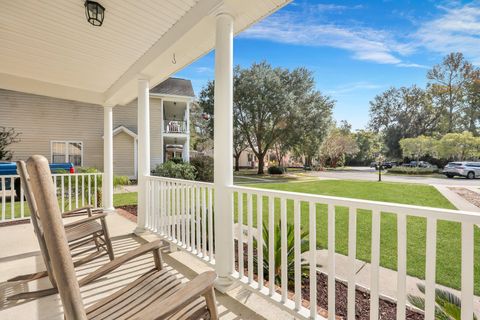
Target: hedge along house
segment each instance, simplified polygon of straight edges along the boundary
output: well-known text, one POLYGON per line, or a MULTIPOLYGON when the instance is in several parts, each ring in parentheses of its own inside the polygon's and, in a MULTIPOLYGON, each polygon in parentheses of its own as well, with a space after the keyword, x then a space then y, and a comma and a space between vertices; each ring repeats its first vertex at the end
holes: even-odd
MULTIPOLYGON (((20 141, 9 147, 14 153, 14 160, 24 160, 33 154, 42 154, 53 163, 72 162, 75 166, 94 167, 103 171, 103 107, 99 105, 7 90, 0 90, 0 125, 14 128, 20 135, 20 141)), ((190 80, 169 78, 150 90, 150 166, 153 170, 157 164, 163 163, 165 159, 180 157, 188 162, 190 156, 189 147, 189 108, 195 96, 190 80)), ((113 110, 113 171, 115 175, 125 175, 132 179, 137 178, 138 149, 137 101, 135 100, 125 105, 116 106, 113 110)))

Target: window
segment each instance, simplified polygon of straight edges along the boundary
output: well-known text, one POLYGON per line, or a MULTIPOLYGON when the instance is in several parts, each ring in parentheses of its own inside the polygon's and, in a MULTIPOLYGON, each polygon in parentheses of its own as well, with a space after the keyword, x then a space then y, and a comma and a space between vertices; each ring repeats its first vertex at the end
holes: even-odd
POLYGON ((83 143, 76 141, 51 141, 51 163, 66 163, 71 162, 75 166, 82 166, 83 160, 83 143))

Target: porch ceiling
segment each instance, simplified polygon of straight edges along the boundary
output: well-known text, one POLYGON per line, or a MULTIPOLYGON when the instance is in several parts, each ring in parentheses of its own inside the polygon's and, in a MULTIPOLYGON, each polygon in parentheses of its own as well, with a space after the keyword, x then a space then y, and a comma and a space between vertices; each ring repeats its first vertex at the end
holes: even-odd
POLYGON ((32 93, 105 105, 126 104, 137 96, 136 81, 140 75, 150 80, 150 86, 154 86, 169 76, 214 48, 214 14, 224 4, 235 17, 234 30, 236 34, 284 5, 290 0, 165 0, 158 1, 140 0, 121 1, 109 0, 96 0, 106 8, 104 24, 100 27, 94 27, 86 21, 83 0, 70 1, 58 0, 42 1, 28 0, 3 2, 0 7, 0 88, 32 93), (174 53, 176 63, 171 62, 174 53))

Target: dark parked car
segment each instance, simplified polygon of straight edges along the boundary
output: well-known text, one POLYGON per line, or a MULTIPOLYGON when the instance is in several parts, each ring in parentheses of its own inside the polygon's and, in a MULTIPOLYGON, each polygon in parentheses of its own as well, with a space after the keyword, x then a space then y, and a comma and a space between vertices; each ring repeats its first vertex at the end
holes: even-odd
MULTIPOLYGON (((387 161, 382 163, 382 169, 389 169, 393 167, 398 165, 399 164, 395 161, 387 161)), ((377 162, 372 162, 370 165, 371 168, 374 168, 378 170, 378 166, 377 162)))

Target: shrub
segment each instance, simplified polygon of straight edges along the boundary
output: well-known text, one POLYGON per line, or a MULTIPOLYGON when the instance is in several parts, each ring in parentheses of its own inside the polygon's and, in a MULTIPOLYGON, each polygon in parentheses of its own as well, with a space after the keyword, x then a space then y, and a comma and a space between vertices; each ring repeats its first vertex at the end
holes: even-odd
POLYGON ((170 161, 174 162, 175 164, 179 164, 184 163, 183 159, 178 157, 174 157, 176 158, 172 158, 170 161))
POLYGON ((268 173, 271 174, 284 174, 286 172, 286 168, 279 166, 272 166, 268 167, 268 173))
POLYGON ((153 175, 166 177, 173 178, 189 180, 195 180, 196 170, 194 166, 188 163, 176 163, 170 160, 162 164, 156 166, 155 170, 153 171, 153 175))
POLYGON ((214 176, 214 162, 213 157, 207 156, 201 156, 190 159, 190 164, 194 166, 196 170, 196 175, 195 180, 207 182, 213 182, 214 176))
MULTIPOLYGON (((274 281, 276 285, 281 285, 281 269, 282 265, 281 252, 281 221, 279 220, 274 226, 274 243, 273 247, 274 255, 274 273, 275 277, 274 281)), ((286 260, 287 268, 287 278, 290 285, 293 284, 295 274, 294 273, 295 258, 294 247, 294 225, 287 222, 287 262, 286 260)), ((269 280, 269 231, 268 226, 264 221, 262 230, 263 240, 263 267, 264 279, 269 280)), ((300 250, 302 254, 309 251, 309 230, 302 230, 300 236, 300 250)), ((301 273, 304 277, 309 275, 310 266, 308 262, 302 258, 301 261, 301 273)), ((254 256, 254 261, 255 265, 258 265, 258 261, 256 256, 254 256)), ((254 246, 258 248, 257 240, 254 240, 254 246)), ((322 265, 317 264, 317 268, 322 265)))
POLYGON ((390 173, 402 174, 413 175, 422 175, 429 174, 438 173, 439 171, 438 167, 435 166, 426 168, 418 167, 408 167, 398 166, 387 170, 389 174, 390 173))

